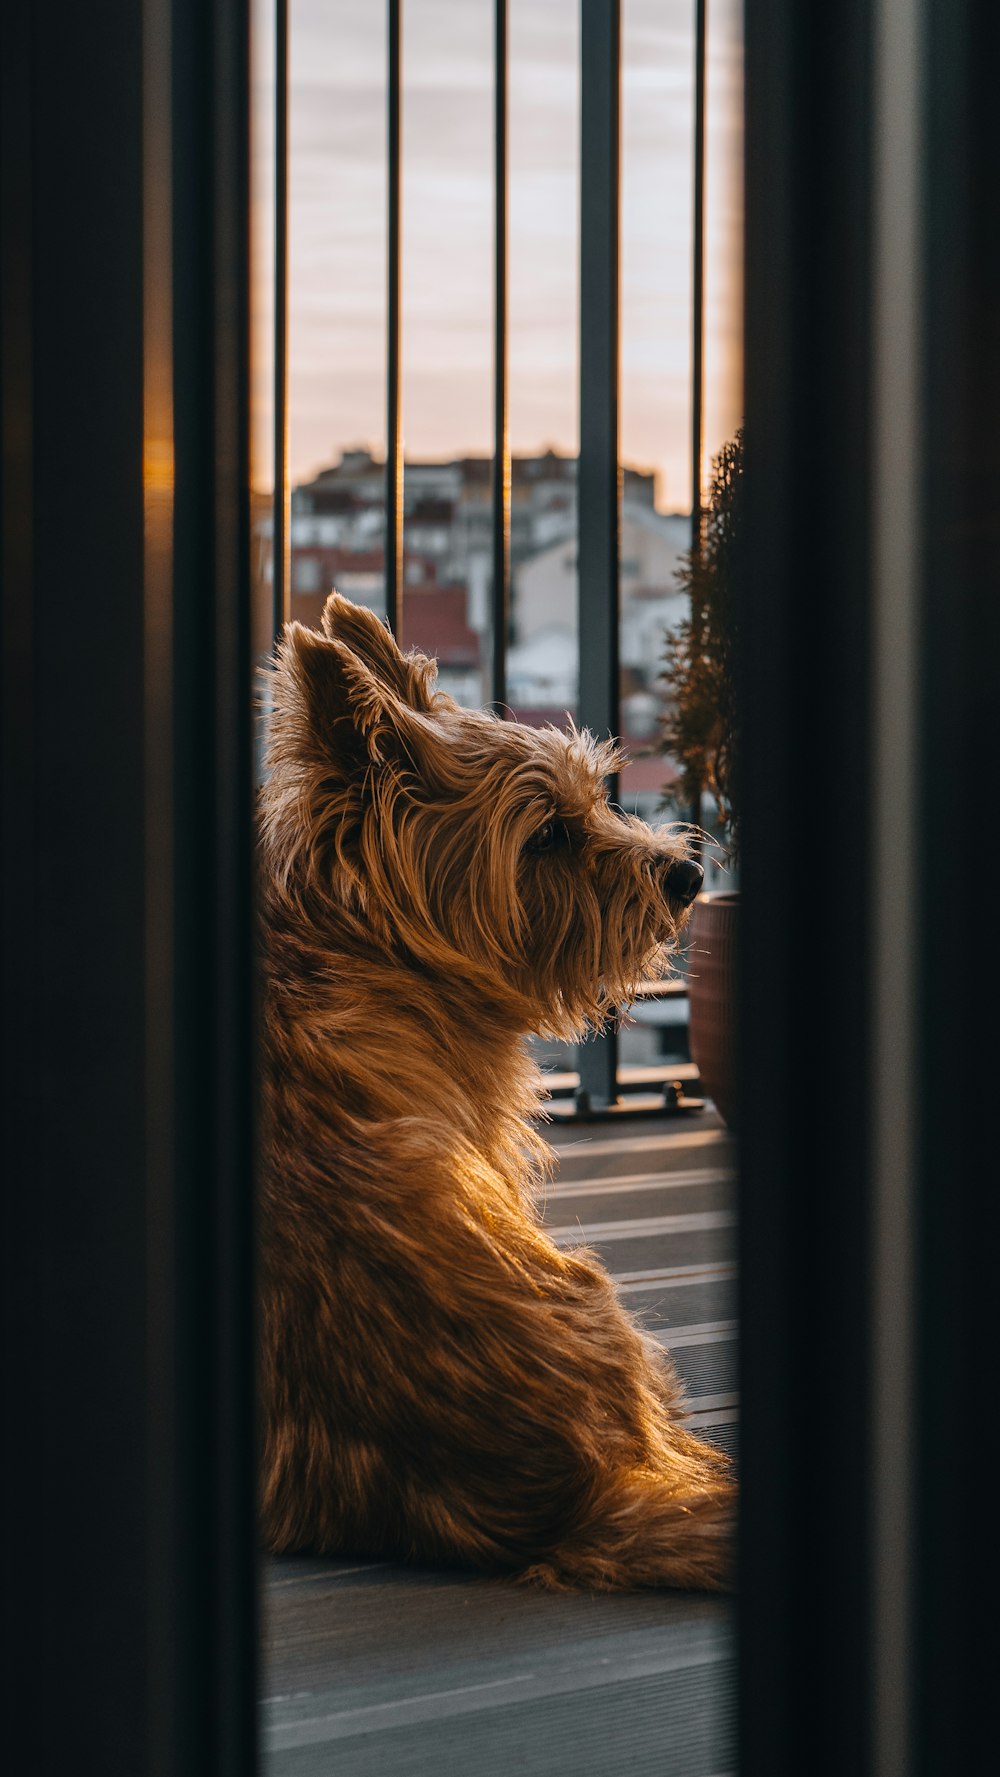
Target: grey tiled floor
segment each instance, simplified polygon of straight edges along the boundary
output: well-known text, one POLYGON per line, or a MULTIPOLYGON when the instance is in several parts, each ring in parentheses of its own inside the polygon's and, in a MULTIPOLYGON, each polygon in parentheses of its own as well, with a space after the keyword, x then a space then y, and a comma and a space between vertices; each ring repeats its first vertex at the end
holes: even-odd
MULTIPOLYGON (((269 1562, 265 1579, 262 1730, 266 1777, 329 1773, 342 1777, 501 1777, 513 1772, 588 1777, 720 1777, 735 1770, 735 1667, 731 1605, 725 1599, 664 1593, 604 1598, 573 1594, 551 1595, 455 1572, 300 1558, 269 1562)), ((689 1394, 692 1420, 731 1450, 737 1432, 733 1146, 711 1111, 690 1120, 664 1119, 555 1127, 550 1133, 561 1163, 546 1203, 546 1221, 568 1243, 586 1238, 619 1278, 625 1300, 670 1347, 689 1394)))

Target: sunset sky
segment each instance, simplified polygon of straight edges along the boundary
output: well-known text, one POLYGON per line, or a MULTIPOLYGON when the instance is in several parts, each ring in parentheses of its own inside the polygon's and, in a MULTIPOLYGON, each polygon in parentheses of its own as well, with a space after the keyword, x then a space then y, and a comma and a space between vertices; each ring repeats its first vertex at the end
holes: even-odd
MULTIPOLYGON (((292 481, 300 480, 355 443, 384 450, 385 5, 379 0, 291 0, 290 179, 290 452, 292 481)), ((403 390, 405 451, 423 457, 489 451, 491 436, 492 186, 492 0, 407 0, 404 7, 403 390)), ((693 0, 623 0, 622 456, 659 471, 659 504, 673 510, 688 506, 693 0)), ((510 0, 510 429, 513 450, 576 449, 579 156, 578 0, 510 0)), ((739 0, 713 0, 710 10, 706 454, 717 448, 740 420, 740 88, 739 0)))

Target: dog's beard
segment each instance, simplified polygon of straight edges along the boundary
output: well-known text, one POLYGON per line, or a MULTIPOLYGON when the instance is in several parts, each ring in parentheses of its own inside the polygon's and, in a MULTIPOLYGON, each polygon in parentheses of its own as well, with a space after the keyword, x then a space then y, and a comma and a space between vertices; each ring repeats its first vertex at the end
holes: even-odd
POLYGON ((677 941, 677 928, 662 911, 632 898, 598 915, 600 928, 596 945, 571 941, 559 954, 541 942, 526 970, 526 986, 537 1008, 533 1026, 540 1034, 564 1037, 570 1041, 619 1018, 638 995, 643 982, 662 979, 668 972, 677 941))

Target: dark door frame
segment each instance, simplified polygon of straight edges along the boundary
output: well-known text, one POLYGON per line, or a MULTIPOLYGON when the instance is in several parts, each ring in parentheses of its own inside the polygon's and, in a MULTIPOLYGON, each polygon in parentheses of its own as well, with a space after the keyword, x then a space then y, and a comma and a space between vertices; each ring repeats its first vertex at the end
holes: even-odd
POLYGON ((242 0, 111 0, 97 10, 54 0, 44 8, 8 7, 3 16, 3 823, 4 855, 3 1130, 6 1182, 3 1240, 4 1557, 9 1719, 21 1721, 34 1771, 97 1769, 175 1777, 252 1771, 255 1761, 255 1595, 253 1391, 253 1018, 248 513, 248 9, 242 0))
MULTIPOLYGON (((820 8, 761 0, 747 6, 747 492, 751 542, 743 601, 744 852, 742 1753, 743 1777, 895 1776, 985 1766, 993 1753, 992 1650, 974 1606, 996 1588, 996 1419, 990 1407, 997 1202, 993 1108, 998 960, 988 921, 964 913, 961 848, 990 894, 999 862, 991 800, 1000 660, 1000 410, 998 160, 988 7, 965 0, 820 8)), ((255 1609, 253 1506, 253 1051, 248 452, 248 21, 245 0, 110 0, 99 12, 58 1, 4 11, 2 29, 2 680, 4 1228, 4 1564, 9 1716, 29 1723, 39 1773, 88 1765, 190 1777, 253 1770, 255 1609)))
POLYGON ((996 899, 998 828, 981 788, 994 774, 1000 659, 1000 233, 995 218, 1000 169, 988 8, 971 0, 853 0, 831 11, 778 0, 746 3, 746 419, 748 542, 742 620, 745 804, 741 1170, 743 1443, 741 1772, 747 1777, 904 1777, 985 1766, 997 1752, 988 1699, 996 1638, 979 1625, 997 1581, 997 1523, 981 1489, 997 1465, 997 1415, 980 1398, 992 1370, 995 1237, 997 947, 971 908, 978 883, 996 899))

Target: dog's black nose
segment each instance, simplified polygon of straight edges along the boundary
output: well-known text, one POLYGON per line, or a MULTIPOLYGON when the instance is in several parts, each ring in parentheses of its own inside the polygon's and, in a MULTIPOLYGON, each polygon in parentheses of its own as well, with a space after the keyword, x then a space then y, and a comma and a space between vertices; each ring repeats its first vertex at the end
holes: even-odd
POLYGON ((701 888, 704 878, 703 868, 693 860, 683 859, 670 862, 666 872, 666 887, 670 896, 686 907, 691 904, 701 888))

